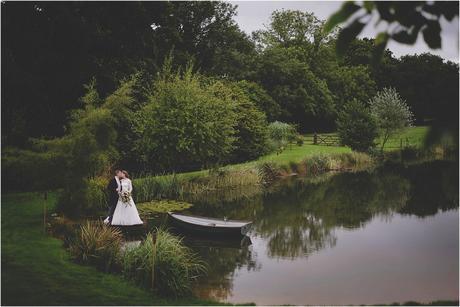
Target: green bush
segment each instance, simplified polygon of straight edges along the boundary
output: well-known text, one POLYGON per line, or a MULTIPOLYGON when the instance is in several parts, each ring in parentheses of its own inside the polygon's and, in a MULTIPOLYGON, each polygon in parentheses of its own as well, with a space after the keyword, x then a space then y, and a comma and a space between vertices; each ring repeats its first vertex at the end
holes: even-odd
POLYGON ((85 190, 85 202, 86 206, 84 211, 87 213, 95 213, 107 210, 108 206, 108 198, 106 193, 106 189, 108 182, 107 178, 101 177, 98 177, 90 179, 86 182, 87 187, 85 190))
POLYGON ((62 179, 65 169, 64 167, 65 163, 62 156, 52 152, 41 152, 29 150, 24 150, 10 147, 3 149, 1 158, 2 170, 2 178, 9 178, 1 183, 5 192, 14 191, 27 191, 50 190, 62 187, 62 179))
POLYGON ((79 262, 95 265, 99 268, 107 271, 114 267, 118 261, 121 244, 123 236, 120 230, 106 225, 101 221, 86 221, 79 229, 74 239, 70 244, 69 249, 73 257, 79 262))
POLYGON ((174 171, 179 170, 189 170, 211 165, 227 159, 234 148, 237 120, 235 113, 236 104, 231 104, 215 95, 215 89, 202 81, 200 75, 193 73, 190 67, 183 74, 173 73, 165 66, 162 76, 156 81, 154 91, 149 102, 142 111, 145 117, 145 125, 143 129, 143 151, 150 167, 154 170, 174 171))
POLYGON ((224 83, 215 81, 211 88, 219 98, 231 105, 235 105, 236 124, 235 128, 236 132, 235 135, 236 139, 234 143, 234 147, 230 158, 231 162, 240 162, 255 159, 268 152, 267 142, 268 138, 268 125, 265 114, 256 107, 256 106, 235 83, 228 82, 224 83))
POLYGON ((271 143, 275 145, 276 149, 287 146, 289 142, 296 140, 297 134, 296 128, 292 125, 282 122, 276 121, 268 124, 268 131, 271 143))
POLYGON ((353 100, 345 106, 343 111, 338 114, 337 126, 338 134, 342 144, 348 146, 353 150, 363 152, 367 152, 370 148, 374 147, 374 141, 378 134, 377 126, 375 121, 370 112, 365 105, 356 100, 353 100))
POLYGON ((148 234, 145 240, 137 247, 128 248, 124 253, 121 260, 123 276, 146 288, 151 288, 152 272, 152 265, 154 268, 154 287, 159 293, 170 296, 182 296, 190 294, 192 280, 205 271, 205 265, 183 244, 179 238, 174 236, 163 230, 156 231, 156 243, 154 248, 152 234, 148 234))
POLYGON ((281 116, 281 111, 280 107, 266 91, 258 84, 254 82, 251 82, 244 80, 237 82, 238 87, 241 88, 251 101, 261 110, 265 113, 269 121, 274 121, 280 114, 281 116))

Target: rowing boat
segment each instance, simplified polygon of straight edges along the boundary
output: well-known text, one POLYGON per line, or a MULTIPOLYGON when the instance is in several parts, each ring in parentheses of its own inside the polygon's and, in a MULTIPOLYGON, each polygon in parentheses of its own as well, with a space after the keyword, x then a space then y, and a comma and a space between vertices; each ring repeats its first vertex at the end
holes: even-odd
POLYGON ((250 229, 252 222, 248 221, 230 220, 187 215, 179 214, 168 212, 169 217, 171 217, 171 221, 177 226, 184 229, 198 232, 202 233, 213 234, 242 235, 243 236, 247 234, 250 229))

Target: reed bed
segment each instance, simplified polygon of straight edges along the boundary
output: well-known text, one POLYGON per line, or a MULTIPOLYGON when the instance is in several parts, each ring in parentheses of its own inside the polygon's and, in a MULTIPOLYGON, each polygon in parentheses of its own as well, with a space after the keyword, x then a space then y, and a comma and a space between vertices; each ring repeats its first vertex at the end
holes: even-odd
POLYGON ((69 246, 70 253, 78 262, 90 264, 94 265, 99 268, 107 271, 113 268, 116 264, 118 260, 121 245, 123 238, 121 231, 115 228, 107 226, 101 221, 86 221, 77 232, 69 246))
POLYGON ((155 234, 156 241, 150 232, 146 238, 139 246, 127 249, 123 254, 121 262, 123 276, 146 288, 154 289, 165 295, 172 296, 183 296, 191 293, 191 284, 193 280, 201 274, 205 273, 205 264, 188 248, 182 244, 182 240, 164 230, 159 229, 155 234))

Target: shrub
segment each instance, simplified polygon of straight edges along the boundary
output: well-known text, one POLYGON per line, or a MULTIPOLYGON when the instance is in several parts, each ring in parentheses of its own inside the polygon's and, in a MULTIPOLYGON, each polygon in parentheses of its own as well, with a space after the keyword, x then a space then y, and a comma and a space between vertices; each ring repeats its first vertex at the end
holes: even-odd
POLYGON ((296 139, 297 134, 296 130, 294 126, 287 123, 276 121, 269 124, 268 128, 270 140, 275 144, 277 148, 284 147, 290 142, 296 139))
POLYGON ((165 68, 166 72, 155 82, 155 89, 148 103, 143 110, 145 121, 143 135, 143 151, 151 168, 164 171, 189 170, 211 165, 227 159, 234 147, 237 120, 235 112, 235 104, 231 104, 215 95, 215 89, 203 82, 201 76, 192 72, 190 67, 182 74, 174 74, 165 68))
POLYGON ((364 152, 368 151, 370 148, 374 147, 374 141, 378 134, 376 123, 369 110, 365 106, 365 105, 356 100, 353 100, 345 106, 343 111, 338 116, 337 124, 338 134, 342 144, 348 146, 353 150, 364 152))
POLYGON ((413 121, 413 115, 409 107, 406 103, 400 96, 394 88, 384 88, 382 91, 377 93, 370 101, 370 107, 371 113, 375 120, 381 136, 381 151, 383 151, 385 145, 390 136, 400 131, 404 128, 411 125, 413 121))
POLYGON ((304 140, 301 135, 297 135, 296 138, 296 142, 297 146, 302 146, 304 144, 304 140))
POLYGON ((122 240, 122 233, 117 229, 106 225, 101 221, 86 221, 80 228, 77 233, 69 248, 71 253, 76 260, 80 262, 96 265, 97 267, 108 271, 113 267, 118 259, 122 240))
POLYGON ((154 248, 152 234, 148 234, 145 240, 139 246, 127 249, 124 253, 122 259, 122 271, 125 278, 132 280, 136 283, 150 289, 152 277, 152 266, 154 266, 154 288, 163 294, 171 296, 182 296, 190 294, 192 280, 205 271, 205 266, 190 249, 183 244, 180 238, 174 236, 163 230, 156 231, 156 243, 154 248))
POLYGON ((2 177, 9 179, 2 182, 2 188, 6 191, 25 191, 48 190, 54 189, 62 187, 62 177, 65 170, 63 157, 52 152, 40 152, 29 150, 24 150, 8 147, 3 149, 1 158, 2 170, 2 177), (44 174, 52 174, 52 176, 44 176, 44 174))
POLYGON ((265 114, 257 108, 255 104, 250 100, 241 89, 234 84, 223 84, 215 83, 214 87, 218 92, 217 94, 230 104, 236 105, 235 111, 237 116, 236 135, 235 133, 236 140, 234 144, 234 149, 231 154, 231 162, 239 162, 256 159, 267 152, 268 130, 268 125, 265 114))
POLYGON ((85 198, 86 196, 85 202, 86 204, 84 212, 88 213, 95 213, 103 211, 107 209, 108 207, 106 189, 108 182, 106 178, 102 177, 98 177, 87 180, 87 187, 85 191, 85 198))

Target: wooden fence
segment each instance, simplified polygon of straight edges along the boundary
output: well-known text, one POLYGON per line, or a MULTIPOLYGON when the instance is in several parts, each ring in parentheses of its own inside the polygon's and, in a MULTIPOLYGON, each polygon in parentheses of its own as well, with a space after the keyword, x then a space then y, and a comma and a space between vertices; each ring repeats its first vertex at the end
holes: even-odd
POLYGON ((340 146, 340 140, 338 136, 337 135, 323 134, 318 134, 314 133, 312 137, 312 144, 314 145, 333 146, 340 146))
MULTIPOLYGON (((306 143, 309 144, 327 146, 342 146, 339 137, 335 134, 318 134, 314 133, 316 134, 306 136, 305 139, 306 143)), ((407 137, 403 138, 392 138, 387 141, 385 148, 392 149, 400 149, 411 146, 418 145, 421 141, 415 138, 407 137)), ((381 143, 376 143, 378 147, 381 143)))

